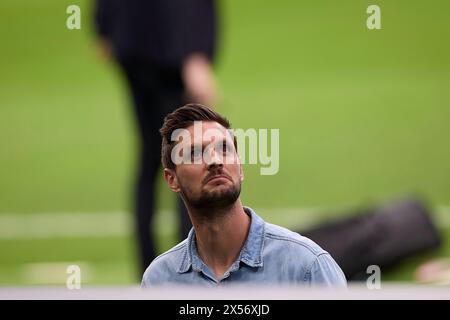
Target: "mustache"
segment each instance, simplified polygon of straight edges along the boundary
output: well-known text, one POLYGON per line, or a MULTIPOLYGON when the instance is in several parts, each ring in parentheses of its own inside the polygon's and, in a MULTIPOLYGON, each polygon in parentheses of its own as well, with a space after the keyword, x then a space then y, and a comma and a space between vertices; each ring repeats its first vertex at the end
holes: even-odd
POLYGON ((227 174, 221 170, 215 170, 209 174, 203 179, 203 183, 205 184, 211 179, 218 176, 224 176, 230 180, 232 181, 232 178, 227 174))

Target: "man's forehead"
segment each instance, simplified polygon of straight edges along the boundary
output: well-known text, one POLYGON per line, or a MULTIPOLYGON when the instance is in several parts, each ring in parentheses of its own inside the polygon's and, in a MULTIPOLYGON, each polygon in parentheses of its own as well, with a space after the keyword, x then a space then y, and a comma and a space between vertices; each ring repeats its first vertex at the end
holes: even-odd
POLYGON ((233 139, 230 131, 219 123, 211 121, 197 121, 191 125, 186 128, 190 135, 191 141, 189 142, 196 144, 200 144, 218 140, 220 141, 233 139))

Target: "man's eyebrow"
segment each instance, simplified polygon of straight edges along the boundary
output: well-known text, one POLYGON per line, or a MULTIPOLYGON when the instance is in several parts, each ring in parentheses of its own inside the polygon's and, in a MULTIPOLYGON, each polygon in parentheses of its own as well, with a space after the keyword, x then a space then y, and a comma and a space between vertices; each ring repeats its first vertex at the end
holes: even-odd
POLYGON ((209 144, 208 142, 208 144, 206 143, 198 144, 200 143, 191 143, 190 146, 191 149, 198 148, 204 148, 205 146, 209 144))
MULTIPOLYGON (((225 138, 221 138, 220 140, 214 141, 214 144, 221 143, 232 144, 229 140, 225 138)), ((201 145, 198 143, 191 143, 190 146, 191 148, 198 147, 201 145)), ((204 147, 210 144, 211 142, 202 141, 201 147, 204 147)))

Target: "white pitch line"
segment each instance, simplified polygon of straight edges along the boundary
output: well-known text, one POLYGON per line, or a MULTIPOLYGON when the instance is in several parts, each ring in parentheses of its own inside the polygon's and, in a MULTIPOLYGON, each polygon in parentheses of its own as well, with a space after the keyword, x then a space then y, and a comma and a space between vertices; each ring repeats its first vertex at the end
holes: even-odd
POLYGON ((68 277, 68 266, 75 265, 80 268, 80 276, 84 283, 89 283, 93 277, 92 266, 90 263, 82 261, 59 261, 57 262, 37 262, 25 264, 22 264, 19 268, 22 277, 23 283, 41 285, 58 285, 65 284, 68 277))
POLYGON ((127 234, 130 229, 130 225, 127 213, 113 212, 108 213, 47 213, 25 214, 0 214, 0 239, 29 239, 52 238, 89 237, 122 236, 127 234))
MULTIPOLYGON (((127 212, 90 212, 71 213, 64 212, 60 213, 44 213, 22 214, 0 213, 0 240, 27 239, 64 238, 83 237, 93 237, 126 236, 134 233, 134 223, 132 214, 127 212)), ((320 217, 314 214, 314 209, 294 208, 288 208, 284 209, 255 209, 263 214, 273 213, 276 217, 276 221, 269 221, 287 226, 308 225, 315 223, 320 217)), ((155 218, 155 231, 163 235, 167 235, 177 228, 176 216, 170 210, 164 210, 156 213, 155 218)))
MULTIPOLYGON (((84 237, 94 237, 125 236, 134 233, 133 214, 125 212, 107 212, 103 213, 95 212, 91 213, 85 212, 73 213, 46 213, 22 214, 0 213, 0 240, 27 239, 63 238, 84 237)), ((264 218, 270 215, 271 219, 266 221, 292 228, 299 227, 306 228, 328 218, 320 213, 332 211, 314 208, 278 208, 264 209, 254 209, 264 218)), ((176 227, 175 215, 171 211, 165 210, 156 213, 155 227, 158 233, 165 235, 170 234, 176 227)), ((440 206, 432 213, 437 226, 450 227, 450 206, 440 206)))

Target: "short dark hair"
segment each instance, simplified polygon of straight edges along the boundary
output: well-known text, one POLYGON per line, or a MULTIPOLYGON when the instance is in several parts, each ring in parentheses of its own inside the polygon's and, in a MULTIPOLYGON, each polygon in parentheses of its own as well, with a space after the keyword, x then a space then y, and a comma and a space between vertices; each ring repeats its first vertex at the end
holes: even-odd
MULTIPOLYGON (((227 129, 230 129, 230 122, 224 117, 210 108, 204 105, 196 103, 190 103, 179 108, 166 116, 163 124, 159 131, 162 137, 161 161, 164 168, 175 169, 175 165, 172 160, 171 156, 172 150, 176 143, 176 141, 172 141, 171 137, 173 132, 177 129, 184 129, 194 124, 194 121, 210 121, 218 123, 227 129)), ((234 136, 234 145, 237 151, 237 142, 234 136)))

